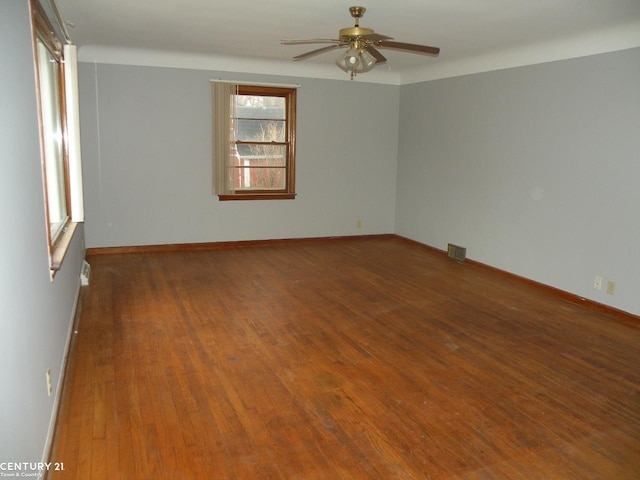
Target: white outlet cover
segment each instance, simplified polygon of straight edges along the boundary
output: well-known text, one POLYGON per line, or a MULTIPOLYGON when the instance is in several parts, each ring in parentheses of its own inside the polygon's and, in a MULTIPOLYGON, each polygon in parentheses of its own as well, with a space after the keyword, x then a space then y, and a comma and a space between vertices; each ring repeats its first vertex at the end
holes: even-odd
POLYGON ((599 290, 601 290, 602 286, 602 277, 600 276, 596 276, 594 282, 594 289, 599 290))

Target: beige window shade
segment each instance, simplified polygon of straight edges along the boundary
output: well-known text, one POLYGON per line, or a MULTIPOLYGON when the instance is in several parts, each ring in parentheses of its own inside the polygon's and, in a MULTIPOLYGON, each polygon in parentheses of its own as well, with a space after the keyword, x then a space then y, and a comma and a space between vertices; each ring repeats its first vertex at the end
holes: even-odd
POLYGON ((237 85, 232 83, 224 82, 211 82, 212 96, 212 125, 213 184, 214 194, 223 195, 234 193, 230 188, 233 184, 229 177, 234 145, 233 118, 235 118, 233 96, 237 91, 237 85))
POLYGON ((83 193, 80 130, 77 54, 77 46, 68 44, 64 46, 65 92, 67 127, 67 137, 69 171, 70 211, 71 220, 75 222, 85 222, 83 193))
POLYGON ((213 193, 222 200, 295 199, 295 137, 296 87, 255 85, 237 82, 211 80, 212 119, 212 175, 213 193))

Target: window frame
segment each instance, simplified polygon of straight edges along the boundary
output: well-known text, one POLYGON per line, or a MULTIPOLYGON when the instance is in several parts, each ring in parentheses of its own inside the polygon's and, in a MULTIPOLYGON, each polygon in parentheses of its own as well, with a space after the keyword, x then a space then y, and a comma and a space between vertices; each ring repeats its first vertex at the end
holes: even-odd
POLYGON ((45 219, 50 274, 51 280, 62 266, 63 261, 77 227, 77 222, 72 221, 72 206, 69 155, 69 142, 67 113, 66 80, 64 64, 65 60, 63 46, 47 16, 44 9, 38 0, 30 0, 30 4, 33 39, 33 49, 40 142, 40 149, 43 184, 45 219), (39 42, 46 48, 56 64, 57 85, 53 92, 59 105, 60 138, 62 158, 62 171, 60 180, 64 186, 57 199, 65 205, 65 215, 54 233, 52 229, 51 212, 48 183, 52 174, 57 175, 47 167, 48 160, 47 147, 47 135, 44 117, 43 94, 39 48, 39 42))
MULTIPOLYGON (((224 193, 218 193, 219 201, 238 200, 264 200, 295 199, 295 161, 297 94, 297 88, 277 86, 238 84, 236 91, 231 95, 243 95, 269 97, 279 97, 285 99, 286 124, 285 131, 285 141, 277 145, 284 145, 286 149, 285 172, 285 188, 277 190, 245 189, 224 193)), ((236 145, 251 143, 235 140, 236 145)))

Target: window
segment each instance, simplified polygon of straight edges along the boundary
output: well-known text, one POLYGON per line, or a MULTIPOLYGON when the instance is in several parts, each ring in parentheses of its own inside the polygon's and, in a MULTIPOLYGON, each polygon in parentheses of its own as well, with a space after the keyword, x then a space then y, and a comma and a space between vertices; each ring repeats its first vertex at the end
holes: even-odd
POLYGON ((212 82, 214 183, 214 190, 221 200, 276 199, 291 199, 295 197, 295 146, 296 88, 247 85, 239 85, 221 82, 212 82))
POLYGON ((59 269, 76 227, 76 223, 83 220, 81 173, 79 159, 79 135, 75 135, 77 126, 67 121, 69 117, 77 119, 77 87, 75 47, 68 45, 62 46, 40 3, 36 0, 31 0, 32 21, 34 34, 34 50, 40 126, 40 137, 45 201, 46 225, 49 254, 49 265, 52 276, 59 269))

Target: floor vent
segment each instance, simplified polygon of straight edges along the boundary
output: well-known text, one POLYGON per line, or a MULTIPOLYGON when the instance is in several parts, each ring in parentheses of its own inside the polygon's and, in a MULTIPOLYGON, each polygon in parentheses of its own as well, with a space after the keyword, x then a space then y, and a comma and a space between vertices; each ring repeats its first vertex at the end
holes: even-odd
POLYGON ((463 263, 466 257, 466 248, 458 246, 452 244, 448 244, 447 254, 449 258, 453 259, 460 263, 463 263))
POLYGON ((81 278, 81 286, 85 286, 89 285, 89 280, 91 268, 89 263, 85 260, 83 260, 83 263, 80 276, 81 278))

